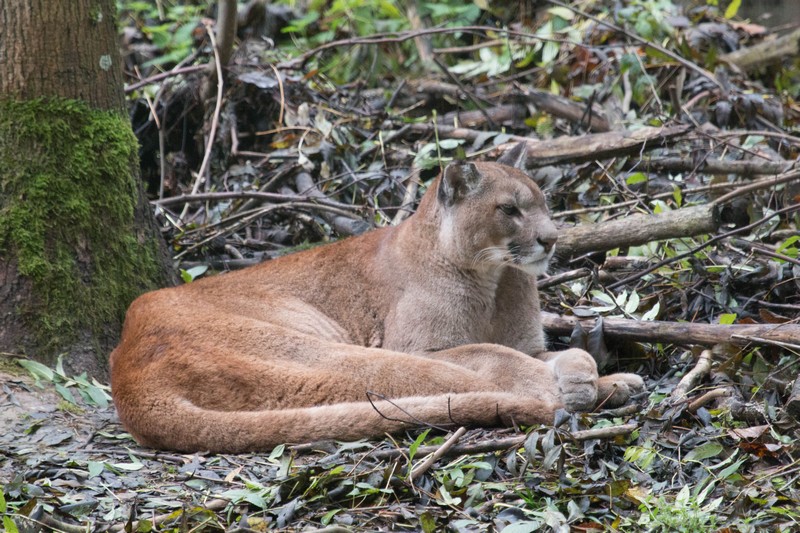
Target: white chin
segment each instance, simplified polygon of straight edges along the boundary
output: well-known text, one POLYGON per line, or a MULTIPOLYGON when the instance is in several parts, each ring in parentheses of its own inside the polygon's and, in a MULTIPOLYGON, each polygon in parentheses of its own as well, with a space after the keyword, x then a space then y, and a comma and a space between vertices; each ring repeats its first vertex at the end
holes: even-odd
POLYGON ((514 267, 525 272, 530 275, 536 277, 540 276, 546 272, 548 267, 548 259, 542 260, 525 264, 513 264, 514 267))

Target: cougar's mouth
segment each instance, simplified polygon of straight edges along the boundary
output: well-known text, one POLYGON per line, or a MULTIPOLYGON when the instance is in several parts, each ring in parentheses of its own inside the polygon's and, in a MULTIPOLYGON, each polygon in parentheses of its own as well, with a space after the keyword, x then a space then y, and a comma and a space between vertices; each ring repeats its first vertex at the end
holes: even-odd
POLYGON ((508 244, 508 252, 511 258, 512 265, 530 274, 538 276, 544 273, 553 254, 554 249, 546 250, 542 245, 524 246, 512 242, 508 244))

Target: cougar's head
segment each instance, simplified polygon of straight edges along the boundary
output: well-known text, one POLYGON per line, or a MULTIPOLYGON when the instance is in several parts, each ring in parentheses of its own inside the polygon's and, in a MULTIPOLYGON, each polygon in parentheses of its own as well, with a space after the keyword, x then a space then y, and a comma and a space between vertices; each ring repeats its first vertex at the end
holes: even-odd
POLYGON ((437 202, 440 213, 439 239, 441 248, 451 261, 465 268, 482 268, 505 265, 520 269, 532 275, 543 274, 553 254, 558 232, 549 217, 544 195, 535 183, 520 169, 524 166, 526 146, 521 143, 495 163, 480 163, 454 162, 446 167, 438 182, 437 202))

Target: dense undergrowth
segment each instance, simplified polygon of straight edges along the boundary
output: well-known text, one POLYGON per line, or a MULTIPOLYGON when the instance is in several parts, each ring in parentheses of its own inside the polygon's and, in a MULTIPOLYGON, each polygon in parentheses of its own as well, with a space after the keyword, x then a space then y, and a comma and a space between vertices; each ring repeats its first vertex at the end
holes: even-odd
MULTIPOLYGON (((669 213, 715 201, 748 185, 777 176, 779 181, 722 199, 719 235, 753 226, 712 242, 708 233, 559 258, 544 289, 545 308, 560 314, 715 324, 780 324, 797 322, 800 300, 796 166, 800 84, 798 57, 784 57, 744 71, 725 60, 725 54, 773 37, 768 30, 736 18, 737 1, 722 7, 696 2, 679 10, 670 0, 604 2, 415 2, 340 0, 240 5, 239 44, 218 88, 207 23, 216 11, 203 2, 119 2, 132 120, 141 145, 141 165, 157 215, 186 281, 221 270, 243 267, 296 249, 403 220, 443 164, 454 157, 493 158, 518 137, 533 139, 529 171, 546 191, 555 218, 564 226, 622 219, 636 213, 669 213), (602 135, 637 132, 649 140, 623 148, 602 135)), ((800 528, 797 427, 790 404, 800 344, 752 338, 708 346, 711 369, 683 395, 675 389, 703 353, 696 344, 607 338, 597 329, 567 338, 552 336, 556 347, 572 342, 591 348, 606 370, 622 368, 642 373, 649 389, 634 408, 565 416, 510 443, 516 432, 471 430, 460 440, 463 449, 414 478, 411 467, 421 462, 420 445, 440 445, 447 437, 433 431, 382 441, 279 448, 268 456, 175 456, 138 448, 113 420, 95 384, 34 367, 38 380, 55 383, 67 403, 58 411, 18 422, 2 450, 14 473, 0 504, 7 530, 36 530, 28 515, 66 532, 73 523, 92 530, 164 531, 302 529, 339 526, 352 530, 453 531, 792 531, 800 528), (71 436, 58 432, 71 405, 83 410, 71 436), (582 431, 623 425, 624 431, 589 439, 582 431)))

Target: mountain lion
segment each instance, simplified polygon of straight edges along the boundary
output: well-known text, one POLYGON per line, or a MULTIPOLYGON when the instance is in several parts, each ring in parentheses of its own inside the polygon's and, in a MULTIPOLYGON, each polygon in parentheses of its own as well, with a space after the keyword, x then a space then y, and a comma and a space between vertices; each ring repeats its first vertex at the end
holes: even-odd
POLYGON ((135 301, 128 310, 120 344, 110 356, 114 402, 124 426, 143 446, 184 451, 238 452, 268 450, 279 444, 329 439, 354 440, 423 425, 502 426, 551 422, 556 409, 586 410, 598 404, 619 405, 644 388, 642 379, 632 373, 598 377, 595 361, 584 350, 546 351, 535 278, 545 271, 558 237, 540 190, 519 168, 525 157, 525 145, 520 143, 497 163, 452 162, 432 184, 414 214, 401 224, 264 263, 251 268, 145 294, 135 301))

